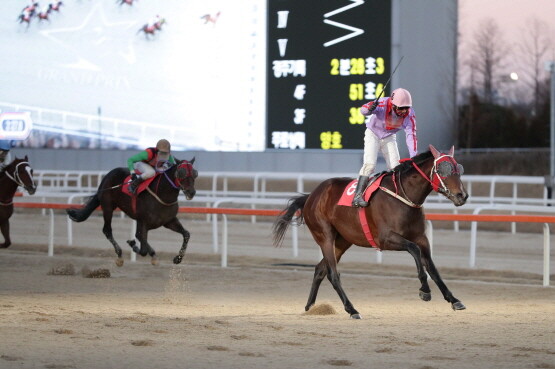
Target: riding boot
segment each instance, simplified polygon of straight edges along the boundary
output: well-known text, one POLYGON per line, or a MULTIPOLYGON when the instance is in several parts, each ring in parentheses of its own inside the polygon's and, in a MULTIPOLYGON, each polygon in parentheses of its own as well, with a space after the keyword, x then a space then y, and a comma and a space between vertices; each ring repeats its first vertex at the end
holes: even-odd
POLYGON ((367 207, 369 202, 365 201, 364 202, 363 194, 365 189, 368 184, 369 178, 368 176, 359 176, 357 185, 352 203, 353 208, 354 207, 367 207))
POLYGON ((138 176, 130 183, 129 188, 129 192, 133 195, 135 195, 138 187, 144 180, 142 177, 138 176))

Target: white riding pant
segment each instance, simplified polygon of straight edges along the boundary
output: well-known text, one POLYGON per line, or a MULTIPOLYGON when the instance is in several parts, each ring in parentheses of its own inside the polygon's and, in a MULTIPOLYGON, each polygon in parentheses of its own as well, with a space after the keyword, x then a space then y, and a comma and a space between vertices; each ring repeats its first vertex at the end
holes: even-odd
POLYGON ((365 132, 364 145, 363 165, 359 172, 359 175, 364 176, 368 176, 374 172, 377 162, 378 150, 380 150, 386 162, 389 171, 399 164, 400 157, 395 134, 382 139, 378 138, 374 132, 367 128, 365 132))
POLYGON ((11 158, 11 152, 8 151, 5 157, 4 156, 4 160, 0 162, 0 169, 2 169, 6 166, 11 163, 12 159, 11 158))
POLYGON ((139 161, 134 164, 134 168, 140 172, 141 173, 140 177, 145 180, 154 176, 155 175, 155 171, 153 167, 145 162, 139 161))

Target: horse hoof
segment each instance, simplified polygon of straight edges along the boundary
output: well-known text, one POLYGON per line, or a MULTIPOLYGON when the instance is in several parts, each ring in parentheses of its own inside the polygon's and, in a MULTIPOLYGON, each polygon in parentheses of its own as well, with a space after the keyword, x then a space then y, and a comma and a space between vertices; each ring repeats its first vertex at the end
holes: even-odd
POLYGON ((159 262, 157 258, 155 257, 154 256, 151 260, 151 264, 156 266, 157 264, 158 266, 159 262))
POLYGON ((424 301, 430 301, 432 297, 430 292, 427 293, 422 291, 419 292, 419 297, 424 301))
POLYGON ((362 319, 362 318, 361 314, 357 313, 355 314, 353 314, 349 317, 352 319, 362 319))
POLYGON ((175 258, 174 256, 173 262, 174 264, 178 264, 181 263, 182 259, 182 257, 180 256, 176 256, 175 258))
POLYGON ((136 246, 136 241, 134 240, 127 240, 128 245, 133 248, 134 247, 136 246))
POLYGON ((466 309, 466 307, 462 302, 458 301, 453 303, 452 302, 452 306, 453 310, 462 310, 466 309))
POLYGON ((124 262, 125 261, 121 258, 117 258, 119 259, 116 259, 115 264, 119 267, 123 266, 124 262))

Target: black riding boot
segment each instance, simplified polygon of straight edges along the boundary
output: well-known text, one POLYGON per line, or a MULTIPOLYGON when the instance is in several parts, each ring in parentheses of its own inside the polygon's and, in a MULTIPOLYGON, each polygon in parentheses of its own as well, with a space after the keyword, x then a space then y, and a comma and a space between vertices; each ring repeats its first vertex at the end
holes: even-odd
POLYGON ((142 177, 138 176, 130 183, 129 188, 129 192, 133 195, 135 195, 138 187, 144 180, 142 177))
POLYGON ((368 176, 359 176, 357 185, 354 198, 353 199, 352 206, 355 207, 367 207, 369 202, 365 201, 364 202, 363 193, 366 188, 368 184, 369 178, 368 176))

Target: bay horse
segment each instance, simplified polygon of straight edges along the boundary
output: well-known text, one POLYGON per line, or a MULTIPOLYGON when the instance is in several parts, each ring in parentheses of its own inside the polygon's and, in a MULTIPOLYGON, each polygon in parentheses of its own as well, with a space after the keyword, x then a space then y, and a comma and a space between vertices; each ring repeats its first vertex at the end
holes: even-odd
POLYGON ((176 159, 176 164, 160 174, 149 184, 145 191, 133 197, 123 192, 122 188, 130 174, 128 168, 116 168, 110 171, 102 180, 95 195, 92 196, 82 208, 67 209, 67 214, 73 221, 84 222, 97 207, 101 206, 104 220, 103 233, 113 246, 118 258, 115 263, 119 266, 123 266, 122 250, 113 237, 111 223, 114 210, 118 207, 131 218, 137 221, 136 239, 140 242, 140 248, 136 246, 135 240, 126 241, 134 252, 143 256, 150 255, 152 265, 157 264, 156 254, 147 241, 148 231, 162 226, 182 235, 183 239, 182 245, 178 255, 174 257, 173 262, 178 265, 183 258, 191 235, 182 225, 177 217, 178 207, 177 199, 181 189, 188 201, 196 195, 195 184, 195 179, 199 174, 193 166, 195 158, 190 161, 176 159))
POLYGON ((372 241, 379 250, 407 251, 415 260, 421 287, 419 293, 420 298, 425 301, 431 300, 431 292, 425 270, 440 289, 446 301, 450 303, 454 310, 465 310, 465 305, 452 294, 443 281, 431 258, 429 242, 425 234, 425 215, 421 206, 433 189, 452 201, 455 206, 462 206, 466 202, 468 195, 460 178, 463 171, 463 167, 454 160, 454 147, 446 154, 442 154, 431 145, 429 150, 410 159, 405 159, 391 171, 385 173, 378 190, 373 193, 368 208, 359 208, 337 205, 346 187, 352 182, 352 178, 331 178, 323 182, 311 193, 292 198, 287 206, 275 221, 273 228, 274 245, 279 246, 289 225, 297 213, 297 224, 305 223, 322 252, 323 258, 316 266, 311 289, 305 309, 307 311, 314 305, 320 284, 326 276, 339 296, 347 313, 355 320, 362 317, 349 300, 342 287, 337 267, 341 257, 353 244, 367 248, 371 247, 371 236, 366 236, 364 227, 359 219, 359 211, 364 212, 370 232, 375 237, 372 241))
POLYGON ((11 244, 9 220, 13 213, 13 198, 19 186, 23 187, 31 196, 36 192, 36 185, 33 179, 33 170, 28 161, 28 156, 21 159, 16 158, 9 164, 0 171, 0 229, 4 239, 4 243, 0 244, 0 248, 8 248, 11 244))

